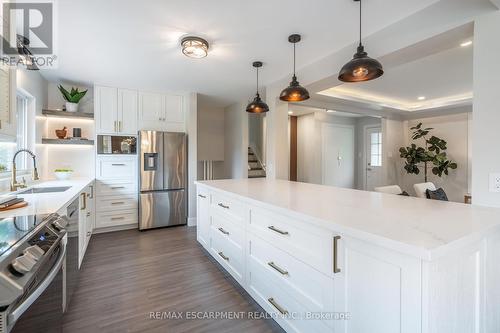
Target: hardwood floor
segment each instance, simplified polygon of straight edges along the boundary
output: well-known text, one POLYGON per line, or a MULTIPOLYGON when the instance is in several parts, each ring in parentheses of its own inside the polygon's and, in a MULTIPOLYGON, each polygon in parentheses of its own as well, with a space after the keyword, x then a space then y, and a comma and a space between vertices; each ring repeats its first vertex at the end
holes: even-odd
POLYGON ((64 333, 125 332, 212 332, 216 333, 231 332, 247 333, 274 332, 284 332, 275 322, 269 319, 250 319, 246 316, 241 319, 186 319, 187 312, 254 312, 265 313, 261 308, 206 255, 196 240, 196 228, 176 227, 141 232, 133 230, 94 235, 90 243, 80 272, 79 283, 71 301, 70 308, 64 319, 64 333), (181 313, 182 319, 165 319, 163 312, 181 313), (160 319, 150 318, 156 316, 160 319))

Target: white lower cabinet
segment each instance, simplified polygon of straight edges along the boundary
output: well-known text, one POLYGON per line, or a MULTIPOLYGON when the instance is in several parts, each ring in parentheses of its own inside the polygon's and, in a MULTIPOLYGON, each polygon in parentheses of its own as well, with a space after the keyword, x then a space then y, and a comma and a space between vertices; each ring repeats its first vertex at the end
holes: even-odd
POLYGON ((288 332, 407 333, 426 332, 422 327, 422 264, 421 260, 359 240, 331 230, 318 227, 306 221, 292 218, 285 214, 255 206, 205 186, 198 185, 197 212, 197 240, 245 290, 288 332))
POLYGON ((91 237, 93 230, 95 226, 95 185, 93 181, 92 183, 85 188, 80 194, 79 209, 79 253, 79 267, 82 262, 91 237))
POLYGON ((98 156, 96 160, 96 195, 97 199, 96 204, 96 227, 99 232, 136 227, 138 222, 138 195, 137 172, 137 156, 98 156))

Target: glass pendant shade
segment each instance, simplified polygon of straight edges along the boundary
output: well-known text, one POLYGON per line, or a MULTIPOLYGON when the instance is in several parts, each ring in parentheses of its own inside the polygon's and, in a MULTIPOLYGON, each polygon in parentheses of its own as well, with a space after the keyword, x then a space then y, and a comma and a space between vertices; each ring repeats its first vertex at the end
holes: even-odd
POLYGON ((382 76, 384 72, 383 67, 381 63, 375 59, 368 57, 367 53, 364 51, 364 47, 361 45, 359 45, 356 54, 354 54, 353 59, 343 66, 339 74, 338 79, 344 82, 359 82, 372 80, 382 76))
POLYGON ((294 75, 291 82, 289 86, 282 91, 279 98, 283 101, 290 102, 298 102, 306 100, 310 98, 309 92, 304 87, 300 86, 299 82, 297 80, 296 76, 294 75))
POLYGON ((259 114, 261 113, 265 113, 269 111, 269 108, 267 104, 261 99, 258 90, 259 92, 259 85, 258 87, 259 80, 258 71, 260 67, 264 64, 260 61, 256 61, 253 63, 253 67, 256 68, 257 80, 257 90, 256 95, 252 102, 249 103, 246 108, 246 112, 251 113, 259 114))

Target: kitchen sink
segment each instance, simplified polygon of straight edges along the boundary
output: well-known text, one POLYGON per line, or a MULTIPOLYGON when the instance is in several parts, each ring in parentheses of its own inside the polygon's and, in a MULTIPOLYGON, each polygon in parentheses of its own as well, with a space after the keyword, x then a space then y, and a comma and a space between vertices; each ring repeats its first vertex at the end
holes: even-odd
POLYGON ((63 187, 35 187, 16 193, 19 194, 29 194, 48 193, 63 192, 71 188, 70 186, 65 186, 63 187))

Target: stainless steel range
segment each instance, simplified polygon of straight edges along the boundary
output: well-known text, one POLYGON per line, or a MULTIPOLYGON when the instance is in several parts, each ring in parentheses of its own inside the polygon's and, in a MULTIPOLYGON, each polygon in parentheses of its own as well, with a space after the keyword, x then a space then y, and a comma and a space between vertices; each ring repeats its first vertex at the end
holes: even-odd
POLYGON ((65 228, 67 224, 67 219, 56 214, 41 216, 26 216, 0 219, 0 333, 11 332, 60 332, 62 328, 64 273, 67 237, 65 228))

